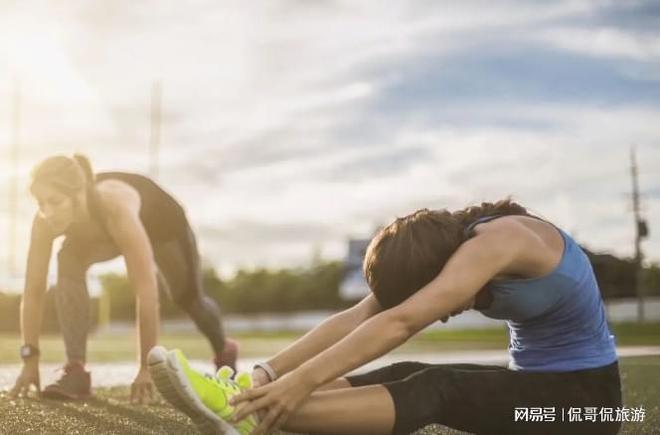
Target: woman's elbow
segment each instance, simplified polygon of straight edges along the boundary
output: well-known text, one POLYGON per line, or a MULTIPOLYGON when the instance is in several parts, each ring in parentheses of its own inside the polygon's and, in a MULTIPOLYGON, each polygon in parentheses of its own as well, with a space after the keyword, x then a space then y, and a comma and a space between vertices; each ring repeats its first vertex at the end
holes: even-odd
POLYGON ((390 313, 386 315, 388 325, 387 329, 393 341, 400 343, 404 343, 418 331, 415 327, 414 322, 399 313, 390 313))

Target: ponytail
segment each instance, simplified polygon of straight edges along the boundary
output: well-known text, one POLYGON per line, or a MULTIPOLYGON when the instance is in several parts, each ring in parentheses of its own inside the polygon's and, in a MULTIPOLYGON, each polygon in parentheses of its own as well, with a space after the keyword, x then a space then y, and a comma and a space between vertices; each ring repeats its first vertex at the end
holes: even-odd
POLYGON ((77 153, 73 155, 73 159, 81 169, 84 175, 85 180, 88 185, 92 185, 95 180, 95 176, 90 162, 88 158, 84 155, 77 153))

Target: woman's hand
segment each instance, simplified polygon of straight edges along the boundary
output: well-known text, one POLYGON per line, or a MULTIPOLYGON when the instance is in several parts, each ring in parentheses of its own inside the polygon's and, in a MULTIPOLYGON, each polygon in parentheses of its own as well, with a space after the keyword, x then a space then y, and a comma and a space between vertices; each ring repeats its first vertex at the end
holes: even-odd
POLYGON ((37 394, 40 394, 40 380, 38 360, 35 359, 24 363, 22 370, 15 383, 15 385, 9 393, 10 398, 15 398, 19 396, 26 397, 32 385, 36 386, 37 394))
POLYGON ((149 372, 147 368, 140 368, 140 369, 131 386, 131 395, 130 400, 133 404, 136 402, 140 404, 153 401, 153 392, 154 386, 149 372))
POLYGON ((243 406, 237 407, 237 411, 232 420, 236 423, 254 412, 260 412, 260 423, 251 435, 265 434, 280 428, 288 418, 315 389, 315 385, 294 371, 275 381, 259 387, 248 390, 232 398, 229 403, 235 406, 243 402, 243 406))

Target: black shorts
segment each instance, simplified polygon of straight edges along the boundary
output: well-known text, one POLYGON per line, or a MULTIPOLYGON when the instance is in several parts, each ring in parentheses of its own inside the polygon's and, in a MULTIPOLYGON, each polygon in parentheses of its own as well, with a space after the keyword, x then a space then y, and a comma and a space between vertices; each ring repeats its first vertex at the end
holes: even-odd
POLYGON ((622 422, 602 422, 603 417, 599 416, 596 421, 568 422, 570 408, 593 408, 612 408, 615 421, 615 409, 622 405, 621 386, 617 362, 599 368, 567 372, 543 372, 515 371, 499 366, 467 364, 428 364, 417 362, 401 362, 363 374, 346 377, 353 387, 378 384, 385 386, 393 398, 396 413, 393 434, 408 434, 424 426, 435 423, 460 430, 480 434, 617 434, 622 422), (525 421, 520 412, 534 412, 543 408, 546 420, 554 412, 555 421, 525 421), (518 421, 513 417, 518 407, 518 421))

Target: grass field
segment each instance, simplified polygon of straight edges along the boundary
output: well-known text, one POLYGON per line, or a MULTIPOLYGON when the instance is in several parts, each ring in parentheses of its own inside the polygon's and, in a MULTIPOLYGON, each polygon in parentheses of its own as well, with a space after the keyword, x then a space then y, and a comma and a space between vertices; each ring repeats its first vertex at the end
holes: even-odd
MULTIPOLYGON (((435 352, 446 350, 507 349, 508 339, 506 328, 496 329, 452 330, 435 329, 421 333, 395 351, 400 353, 435 352)), ((88 360, 95 362, 129 361, 135 359, 136 351, 135 338, 129 334, 114 335, 100 334, 90 336, 88 347, 88 360)), ((272 355, 299 337, 301 333, 285 332, 257 333, 232 335, 241 342, 241 356, 248 358, 272 355)), ((616 336, 618 346, 637 345, 660 345, 660 322, 647 324, 612 324, 611 329, 616 336)), ((160 337, 160 343, 169 348, 179 347, 192 359, 208 359, 210 352, 209 344, 198 334, 183 334, 177 335, 165 334, 160 337)), ((43 362, 64 362, 64 349, 61 336, 42 336, 40 344, 43 362)), ((0 336, 0 364, 20 363, 18 349, 22 343, 17 334, 0 336)))
MULTIPOLYGON (((22 399, 10 400, 3 392, 0 398, 0 433, 5 434, 31 433, 37 434, 194 434, 194 428, 183 414, 179 413, 160 400, 151 405, 134 405, 127 401, 128 387, 96 389, 96 398, 85 402, 61 402, 31 399, 22 399)), ((621 360, 621 369, 625 406, 643 406, 647 412, 642 423, 625 423, 621 434, 656 434, 660 432, 660 356, 625 358, 621 360)), ((442 434, 457 434, 461 433, 434 424, 418 431, 417 435, 442 434)))
MULTIPOLYGON (((174 410, 161 400, 149 405, 135 405, 128 402, 128 386, 112 388, 97 388, 95 399, 83 402, 61 402, 32 399, 9 399, 5 393, 0 393, 0 434, 38 433, 43 434, 179 434, 194 433, 194 428, 184 415, 174 410)), ((630 407, 644 407, 647 412, 643 423, 625 423, 621 434, 660 434, 660 356, 621 358, 621 371, 624 393, 624 405, 630 407)), ((508 336, 505 330, 434 330, 419 335, 401 348, 399 352, 417 352, 451 350, 506 349, 508 336)), ((89 361, 98 362, 131 361, 135 356, 135 340, 130 335, 96 335, 91 337, 89 345, 89 361)), ((288 333, 238 335, 244 357, 253 357, 273 354, 297 338, 300 334, 288 333)), ((643 325, 611 325, 619 345, 660 345, 660 323, 643 325)), ((163 335, 160 342, 168 347, 180 347, 189 357, 204 359, 209 357, 209 346, 199 335, 163 335)), ((50 336, 42 339, 41 346, 44 362, 63 362, 64 354, 61 337, 50 336)), ((21 340, 15 336, 0 336, 0 363, 18 363, 17 350, 21 340)), ((461 433, 439 426, 428 426, 417 434, 456 434, 461 433)))

